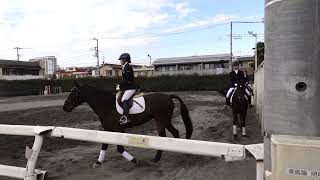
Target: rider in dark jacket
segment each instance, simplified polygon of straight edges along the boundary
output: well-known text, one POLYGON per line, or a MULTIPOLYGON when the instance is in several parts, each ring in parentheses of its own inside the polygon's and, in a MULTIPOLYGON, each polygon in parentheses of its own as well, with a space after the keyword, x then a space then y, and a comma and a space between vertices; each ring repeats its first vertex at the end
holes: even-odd
POLYGON ((231 71, 229 76, 230 78, 230 87, 226 95, 226 100, 225 109, 226 107, 231 105, 230 101, 231 95, 232 92, 239 83, 240 80, 244 80, 244 73, 240 70, 239 69, 239 63, 237 61, 232 64, 232 66, 233 70, 231 71))
POLYGON ((137 87, 137 86, 134 81, 134 74, 133 69, 130 64, 131 63, 131 59, 130 54, 126 53, 124 53, 120 55, 119 60, 121 61, 122 69, 122 80, 116 88, 117 90, 121 90, 123 91, 123 95, 121 99, 121 101, 123 104, 123 115, 120 120, 120 123, 123 124, 130 122, 130 121, 128 118, 130 106, 129 103, 129 99, 135 94, 137 87))

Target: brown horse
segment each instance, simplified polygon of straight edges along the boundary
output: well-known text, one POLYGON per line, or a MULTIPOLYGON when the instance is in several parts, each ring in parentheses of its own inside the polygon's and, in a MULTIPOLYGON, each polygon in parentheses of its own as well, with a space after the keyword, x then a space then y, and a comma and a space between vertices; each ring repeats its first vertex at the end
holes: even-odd
MULTIPOLYGON (((143 124, 152 119, 155 120, 159 136, 164 137, 166 136, 166 128, 175 138, 179 138, 179 132, 172 124, 172 119, 174 107, 174 103, 172 99, 177 99, 180 103, 181 114, 186 130, 186 138, 190 140, 193 130, 193 126, 186 106, 179 96, 160 93, 152 93, 144 95, 146 107, 144 112, 139 114, 129 115, 131 122, 124 126, 119 124, 119 120, 121 116, 117 111, 115 103, 116 103, 115 93, 105 91, 86 85, 80 86, 77 82, 76 85, 71 91, 63 107, 63 111, 70 112, 76 107, 85 102, 90 106, 100 119, 102 126, 105 131, 122 132, 127 128, 143 124)), ((117 149, 120 154, 128 160, 136 164, 137 164, 137 160, 130 155, 121 145, 117 145, 117 149)), ((102 164, 104 160, 105 152, 108 148, 108 144, 102 144, 102 146, 98 160, 94 164, 94 168, 102 164)), ((153 162, 158 162, 161 158, 162 151, 158 150, 153 162)))

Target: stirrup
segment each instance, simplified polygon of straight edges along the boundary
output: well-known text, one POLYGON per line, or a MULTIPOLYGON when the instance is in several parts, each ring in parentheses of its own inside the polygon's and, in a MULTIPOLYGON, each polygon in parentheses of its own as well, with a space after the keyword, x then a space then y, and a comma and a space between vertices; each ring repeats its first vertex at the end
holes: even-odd
POLYGON ((128 118, 124 115, 119 119, 121 120, 119 120, 121 125, 127 124, 129 122, 128 118))

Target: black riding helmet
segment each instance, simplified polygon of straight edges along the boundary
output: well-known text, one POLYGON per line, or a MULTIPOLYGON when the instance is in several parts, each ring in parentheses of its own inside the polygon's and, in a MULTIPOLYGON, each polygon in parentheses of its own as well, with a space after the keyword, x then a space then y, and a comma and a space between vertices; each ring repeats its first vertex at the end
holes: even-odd
POLYGON ((119 60, 123 59, 124 60, 129 63, 131 63, 131 58, 129 53, 124 53, 120 55, 119 60))
POLYGON ((239 66, 239 62, 238 61, 234 61, 236 62, 233 62, 232 66, 239 66))

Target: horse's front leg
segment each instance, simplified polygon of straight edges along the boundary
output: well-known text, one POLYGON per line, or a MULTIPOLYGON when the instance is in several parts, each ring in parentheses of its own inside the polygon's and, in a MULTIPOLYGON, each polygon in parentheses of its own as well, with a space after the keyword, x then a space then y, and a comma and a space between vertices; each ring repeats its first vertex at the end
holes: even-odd
POLYGON ((102 145, 99 155, 98 160, 94 163, 92 167, 95 168, 99 167, 104 161, 107 148, 108 148, 108 144, 102 144, 102 145))
POLYGON ((130 154, 126 151, 124 147, 120 145, 117 145, 117 150, 124 158, 133 163, 136 165, 138 165, 138 161, 130 154))
POLYGON ((242 112, 240 116, 241 120, 242 134, 244 136, 246 136, 246 122, 247 108, 243 113, 242 112))
POLYGON ((233 136, 237 136, 237 130, 238 120, 238 116, 237 112, 233 110, 233 136))

